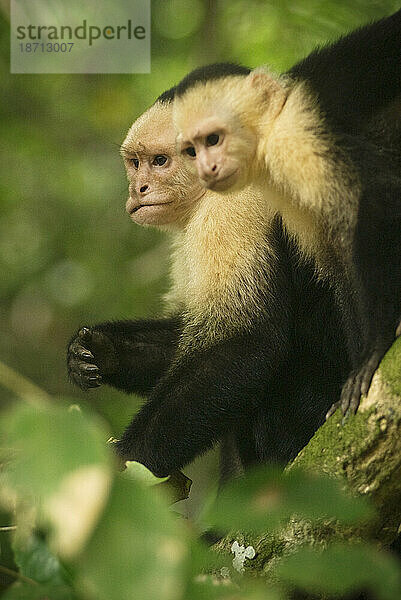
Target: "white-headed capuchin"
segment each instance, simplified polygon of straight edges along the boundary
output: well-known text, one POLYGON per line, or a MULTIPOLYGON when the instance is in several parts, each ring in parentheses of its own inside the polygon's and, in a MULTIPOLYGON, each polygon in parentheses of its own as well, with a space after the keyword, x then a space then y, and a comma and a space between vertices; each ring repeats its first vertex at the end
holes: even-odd
MULTIPOLYGON (((168 315, 161 319, 111 322, 81 328, 73 338, 68 348, 68 369, 72 381, 85 390, 104 383, 148 397, 147 401, 126 429, 116 448, 121 458, 142 462, 157 475, 167 475, 187 464, 222 439, 222 475, 224 479, 253 463, 268 461, 286 463, 296 455, 323 422, 327 410, 338 397, 350 368, 347 353, 330 286, 316 278, 312 264, 299 262, 297 249, 282 227, 281 218, 266 208, 263 195, 252 186, 225 196, 205 190, 176 148, 172 116, 174 88, 164 94, 131 128, 122 146, 122 152, 128 176, 130 193, 126 208, 133 222, 171 230, 174 241, 171 291, 168 296, 168 315)), ((224 67, 224 72, 243 73, 244 68, 224 67)))
POLYGON ((262 196, 264 204, 281 215, 285 226, 297 241, 302 255, 315 260, 317 274, 332 285, 352 364, 352 370, 343 388, 340 401, 334 404, 331 414, 340 403, 343 412, 357 412, 361 394, 367 393, 375 369, 394 339, 401 312, 401 109, 401 10, 394 15, 358 30, 330 45, 313 53, 282 76, 275 76, 262 69, 247 73, 224 71, 221 64, 196 69, 177 85, 174 103, 174 117, 181 152, 194 161, 201 181, 206 188, 222 193, 219 206, 229 201, 224 194, 237 192, 252 183, 262 196))

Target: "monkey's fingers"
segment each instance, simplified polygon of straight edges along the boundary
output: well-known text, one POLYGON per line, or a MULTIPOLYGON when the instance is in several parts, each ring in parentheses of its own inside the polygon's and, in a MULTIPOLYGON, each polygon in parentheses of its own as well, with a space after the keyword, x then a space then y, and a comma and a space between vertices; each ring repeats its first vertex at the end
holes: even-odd
POLYGON ((96 351, 97 347, 102 348, 105 346, 112 346, 111 341, 107 335, 100 331, 84 326, 78 332, 78 337, 81 344, 89 348, 94 352, 96 351))
POLYGON ((378 367, 383 353, 376 350, 363 365, 359 371, 354 372, 350 375, 343 388, 340 401, 336 402, 329 410, 326 415, 326 420, 332 416, 340 406, 345 419, 351 414, 356 414, 359 407, 361 396, 368 393, 372 380, 374 374, 378 367))
POLYGON ((351 414, 356 414, 360 403, 361 393, 362 373, 358 372, 349 378, 345 386, 344 386, 341 398, 341 409, 344 416, 346 418, 351 414))
POLYGON ((357 389, 359 389, 359 396, 355 386, 356 382, 354 381, 358 374, 353 373, 349 377, 343 387, 340 400, 333 404, 329 410, 326 415, 326 420, 330 418, 334 414, 339 407, 340 407, 345 419, 351 411, 351 406, 354 407, 355 403, 355 399, 357 399, 357 405, 355 411, 355 413, 359 405, 360 391, 360 387, 356 386, 357 389))
POLYGON ((338 401, 332 405, 326 414, 326 415, 325 419, 328 420, 336 411, 340 406, 340 401, 338 401))
POLYGON ((90 342, 92 338, 92 333, 91 329, 87 326, 83 326, 78 332, 78 335, 81 340, 84 341, 90 342))
POLYGON ((69 373, 71 378, 76 385, 85 390, 91 388, 99 387, 102 383, 102 377, 97 366, 98 365, 77 361, 70 361, 69 366, 69 373))
POLYGON ((347 381, 343 389, 341 397, 341 408, 344 415, 352 414, 356 414, 360 403, 361 396, 368 393, 372 380, 374 374, 378 367, 383 354, 381 351, 374 351, 366 362, 362 366, 359 371, 352 374, 347 381))
POLYGON ((79 330, 77 338, 75 338, 76 345, 73 347, 78 357, 91 362, 96 362, 104 375, 114 374, 118 367, 118 358, 112 341, 109 336, 102 332, 93 328, 84 327, 79 330))
POLYGON ((105 335, 86 326, 83 326, 78 332, 77 336, 71 344, 69 349, 77 356, 85 360, 88 359, 93 359, 97 349, 97 346, 102 347, 105 343, 105 335))
POLYGON ((354 396, 354 392, 355 378, 356 374, 352 373, 348 378, 343 387, 341 394, 340 400, 337 404, 341 409, 344 416, 347 416, 351 404, 351 400, 354 396))
POLYGON ((68 360, 68 372, 73 382, 84 390, 94 387, 99 387, 102 383, 102 375, 97 364, 85 362, 75 355, 71 353, 68 360))
POLYGON ((75 356, 76 357, 81 359, 82 360, 86 361, 94 358, 94 356, 91 351, 80 343, 77 338, 75 338, 69 347, 69 352, 75 356))
POLYGON ((367 394, 369 390, 372 380, 373 376, 379 365, 382 357, 385 354, 378 351, 375 351, 371 356, 363 369, 361 387, 361 394, 367 394))

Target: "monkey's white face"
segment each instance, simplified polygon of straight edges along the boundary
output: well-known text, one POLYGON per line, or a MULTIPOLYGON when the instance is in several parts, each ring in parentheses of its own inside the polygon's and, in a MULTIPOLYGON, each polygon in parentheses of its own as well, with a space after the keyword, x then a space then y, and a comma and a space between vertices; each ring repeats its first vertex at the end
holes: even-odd
POLYGON ((246 77, 231 76, 198 84, 174 100, 173 119, 177 134, 178 147, 183 155, 195 162, 197 173, 204 187, 215 191, 240 190, 255 179, 255 174, 261 170, 258 163, 261 159, 260 144, 267 136, 267 132, 284 106, 286 94, 281 84, 266 72, 256 70, 246 77))
MULTIPOLYGON (((195 162, 197 172, 203 186, 209 189, 220 192, 233 189, 238 190, 244 187, 250 179, 251 167, 255 156, 257 140, 250 130, 244 130, 238 120, 227 115, 223 118, 209 114, 204 114, 201 118, 189 117, 187 112, 183 126, 177 139, 179 150, 184 157, 195 162)), ((176 122, 180 123, 179 116, 176 122)))
POLYGON ((126 209, 133 221, 142 225, 182 227, 187 221, 194 206, 205 193, 196 175, 189 170, 185 160, 176 150, 175 133, 172 123, 170 106, 156 104, 147 111, 134 123, 122 145, 122 153, 129 182, 129 197, 126 204, 126 209))

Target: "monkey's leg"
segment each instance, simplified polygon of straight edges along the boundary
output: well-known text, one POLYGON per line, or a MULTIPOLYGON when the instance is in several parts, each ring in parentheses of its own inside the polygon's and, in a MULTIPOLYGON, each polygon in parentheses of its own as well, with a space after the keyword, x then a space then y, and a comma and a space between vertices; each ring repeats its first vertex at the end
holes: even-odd
POLYGON ((386 352, 389 349, 394 338, 390 338, 392 340, 385 344, 376 343, 375 349, 372 350, 359 369, 352 372, 343 388, 340 402, 334 404, 327 414, 327 418, 331 416, 339 406, 345 416, 349 413, 354 414, 358 411, 361 396, 368 393, 373 376, 386 352))
POLYGON ((105 383, 128 392, 147 395, 168 368, 176 350, 180 328, 179 319, 173 318, 167 319, 110 322, 81 328, 69 343, 67 354, 67 364, 69 376, 74 383, 83 389, 88 389, 105 383))
POLYGON ((399 320, 401 300, 401 182, 390 173, 387 181, 383 173, 378 175, 370 190, 362 197, 355 236, 354 255, 355 264, 361 283, 361 299, 364 312, 363 322, 367 325, 364 334, 364 346, 359 363, 349 377, 343 389, 341 399, 341 408, 344 414, 357 412, 360 401, 360 396, 368 392, 373 375, 384 355, 394 341, 399 320))
POLYGON ((163 476, 183 467, 243 422, 248 422, 249 417, 266 398, 269 378, 272 374, 272 365, 280 365, 280 349, 273 346, 269 357, 269 343, 261 330, 253 334, 226 341, 206 350, 184 357, 174 365, 153 391, 149 400, 142 408, 125 431, 115 448, 124 460, 136 460, 144 464, 157 475, 163 476))

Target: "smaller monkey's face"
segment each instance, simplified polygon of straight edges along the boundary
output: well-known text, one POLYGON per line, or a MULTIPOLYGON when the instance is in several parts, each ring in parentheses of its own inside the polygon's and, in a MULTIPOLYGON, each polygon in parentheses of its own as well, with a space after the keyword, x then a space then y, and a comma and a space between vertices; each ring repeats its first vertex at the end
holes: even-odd
POLYGON ((194 161, 199 178, 205 187, 218 192, 241 189, 253 181, 261 169, 261 157, 260 144, 268 137, 268 133, 285 103, 286 94, 281 84, 266 72, 255 71, 246 77, 231 76, 217 80, 213 80, 194 86, 174 101, 173 118, 177 133, 178 148, 187 159, 194 161))
MULTIPOLYGON (((185 118, 185 123, 180 132, 177 139, 179 152, 188 160, 194 161, 198 175, 203 186, 209 189, 220 192, 235 189, 240 189, 246 185, 250 177, 250 171, 256 148, 256 137, 249 131, 244 131, 238 119, 231 115, 226 115, 222 117, 211 114, 204 113, 201 118, 185 118)), ((186 110, 182 104, 180 109, 186 110)), ((178 115, 177 123, 181 123, 178 115)))
POLYGON ((196 175, 189 170, 184 159, 176 150, 175 133, 172 123, 171 107, 160 104, 156 104, 143 114, 131 127, 121 149, 129 182, 129 197, 126 204, 126 210, 134 222, 142 225, 182 227, 187 221, 193 208, 205 192, 196 175))
POLYGON ((244 187, 250 180, 257 147, 257 137, 255 129, 245 126, 246 115, 241 104, 237 102, 235 95, 243 96, 248 78, 234 77, 198 85, 188 90, 185 94, 174 101, 173 118, 177 134, 177 143, 178 149, 187 161, 192 161, 203 186, 214 191, 238 190, 244 187))

